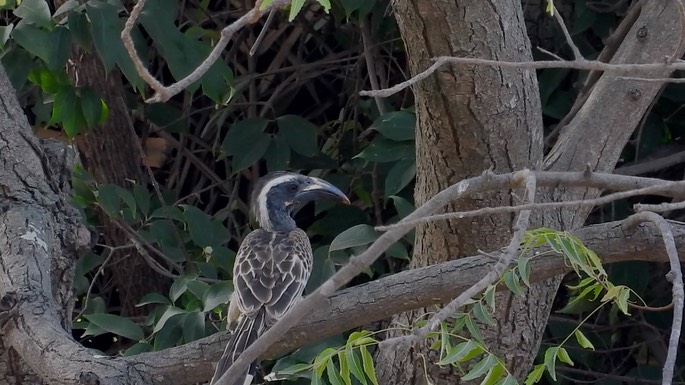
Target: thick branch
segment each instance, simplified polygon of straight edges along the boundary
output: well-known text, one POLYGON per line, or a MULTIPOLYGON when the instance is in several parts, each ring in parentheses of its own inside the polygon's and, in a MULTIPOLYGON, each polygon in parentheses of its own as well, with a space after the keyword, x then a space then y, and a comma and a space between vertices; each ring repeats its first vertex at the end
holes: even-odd
MULTIPOLYGON (((271 347, 264 356, 274 357, 315 341, 409 310, 449 302, 491 270, 493 259, 481 256, 473 256, 423 268, 406 271, 335 293, 324 304, 306 317, 283 338, 271 347)), ((574 232, 587 247, 597 252, 605 264, 631 260, 658 262, 667 262, 668 258, 658 229, 651 226, 640 226, 633 231, 625 231, 620 222, 610 222, 605 224, 590 226, 574 232)), ((155 367, 152 371, 155 383, 162 384, 177 378, 187 378, 186 383, 209 377, 213 363, 221 353, 226 334, 214 335, 195 342, 156 353, 147 353, 132 357, 116 359, 155 367), (164 367, 156 367, 163 363, 164 367)), ((557 254, 534 258, 531 263, 531 282, 539 282, 571 270, 557 254)), ((672 222, 672 230, 681 260, 685 261, 685 224, 672 222)))

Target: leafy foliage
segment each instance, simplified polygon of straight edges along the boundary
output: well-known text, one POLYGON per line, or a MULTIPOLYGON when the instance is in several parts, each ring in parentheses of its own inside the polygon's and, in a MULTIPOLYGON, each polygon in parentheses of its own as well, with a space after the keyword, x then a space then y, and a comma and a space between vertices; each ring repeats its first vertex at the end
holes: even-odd
MULTIPOLYGON (((519 383, 506 367, 505 363, 485 346, 479 325, 495 326, 494 313, 497 287, 503 283, 515 294, 522 295, 522 290, 519 282, 523 281, 529 286, 530 260, 551 253, 562 255, 582 280, 573 290, 584 292, 590 287, 595 294, 592 301, 597 301, 600 293, 605 292, 594 312, 607 304, 612 304, 628 315, 627 309, 631 292, 627 287, 613 284, 607 280, 607 275, 599 259, 593 251, 584 246, 578 238, 568 233, 545 228, 526 231, 516 265, 504 272, 499 282, 488 287, 479 299, 471 301, 462 312, 453 315, 450 320, 441 322, 439 331, 430 332, 427 339, 432 342, 431 348, 439 352, 439 359, 436 364, 442 366, 455 366, 461 374, 461 380, 470 381, 482 378, 481 384, 513 385, 519 383), (547 251, 537 252, 530 256, 531 251, 547 247, 547 251)), ((311 363, 297 363, 286 367, 275 365, 277 369, 270 375, 269 379, 291 379, 301 377, 309 370, 311 383, 323 383, 325 373, 329 384, 350 384, 353 377, 363 384, 377 384, 375 369, 367 346, 379 344, 368 331, 352 332, 345 345, 336 349, 328 347, 314 357, 311 363), (359 360, 354 353, 358 348, 364 365, 359 365, 359 360)), ((581 348, 595 350, 594 345, 581 330, 583 321, 560 344, 545 349, 543 363, 536 366, 524 381, 525 385, 537 384, 546 373, 557 382, 557 361, 572 366, 574 362, 565 344, 573 338, 581 348)), ((363 227, 351 228, 348 234, 360 234, 355 238, 361 242, 365 237, 363 227)), ((414 326, 419 327, 426 325, 423 321, 414 326)), ((346 245, 344 238, 338 244, 346 245)))
MULTIPOLYGON (((109 245, 99 238, 93 252, 83 255, 76 266, 74 290, 78 300, 74 320, 75 334, 94 347, 131 354, 160 349, 196 339, 223 329, 224 305, 231 293, 231 268, 237 247, 249 228, 248 196, 256 175, 269 171, 291 169, 326 177, 354 197, 353 207, 333 207, 324 203, 301 209, 296 218, 314 240, 315 268, 307 290, 317 287, 341 265, 376 238, 372 225, 395 222, 413 210, 413 187, 416 170, 414 142, 416 120, 409 92, 384 100, 384 112, 371 100, 358 98, 358 90, 369 88, 364 54, 373 53, 382 87, 404 80, 407 59, 386 0, 343 0, 295 1, 289 11, 277 11, 268 32, 279 31, 252 56, 248 53, 263 26, 258 23, 237 34, 226 52, 196 84, 166 104, 144 105, 147 92, 119 38, 128 11, 119 0, 64 1, 59 8, 47 0, 2 1, 1 60, 34 127, 63 133, 68 139, 80 136, 109 117, 109 107, 93 88, 73 81, 69 59, 73 54, 92 55, 105 68, 102 74, 123 79, 124 98, 154 179, 120 186, 98 183, 83 169, 73 171, 74 201, 94 227, 100 210, 125 229, 129 242, 125 245, 109 245), (147 317, 131 319, 118 314, 119 299, 110 279, 117 267, 108 259, 115 247, 139 249, 149 263, 159 268, 160 274, 150 279, 168 280, 167 290, 141 295, 140 310, 147 317), (151 140, 162 142, 159 158, 152 162, 151 140), (361 44, 362 23, 371 36, 370 50, 361 44)), ((556 361, 585 366, 589 372, 610 372, 605 367, 623 367, 625 374, 646 379, 654 366, 643 356, 652 349, 644 343, 625 360, 623 347, 632 346, 643 325, 623 316, 637 312, 629 301, 664 303, 664 288, 649 284, 664 274, 660 268, 637 262, 602 269, 593 253, 567 234, 542 229, 529 233, 523 249, 548 244, 550 251, 563 253, 582 279, 567 283, 558 300, 565 305, 549 323, 547 344, 558 348, 542 354, 529 382, 545 381, 557 370, 556 361), (615 352, 622 360, 587 355, 594 348, 615 352), (580 327, 591 319, 604 329, 580 327)), ((219 30, 237 18, 243 9, 226 10, 227 2, 148 0, 138 25, 132 30, 136 49, 155 76, 166 85, 179 80, 203 60, 219 38, 219 30)), ((474 375, 503 384, 513 383, 497 359, 480 345, 478 323, 492 323, 493 289, 454 318, 457 322, 434 336, 441 351, 440 365, 461 365, 474 375), (463 330, 470 338, 458 337, 463 330)), ((624 152, 624 162, 638 161, 668 146, 678 146, 685 130, 682 86, 670 85, 665 90, 624 152)), ((596 58, 624 9, 601 9, 595 2, 572 0, 573 12, 565 12, 566 3, 554 2, 568 21, 571 33, 585 57, 596 58)), ((554 132, 555 125, 568 113, 586 74, 568 70, 542 70, 538 74, 547 134, 554 132)), ((349 349, 349 337, 342 357, 340 351, 319 362, 317 381, 336 383, 373 383, 372 342, 349 349)), ((354 283, 402 270, 411 256, 413 234, 408 234, 354 283)), ((504 274, 500 283, 519 296, 530 282, 530 258, 519 258, 516 265, 504 274)), ((559 33, 544 34, 549 39, 533 42, 566 58, 569 53, 559 33)), ((595 212, 593 220, 625 217, 629 205, 622 203, 595 212)), ((670 325, 670 314, 645 312, 643 321, 656 329, 670 325)), ((339 346, 343 335, 321 343, 328 347, 339 346)), ((666 172, 681 179, 682 165, 666 172)), ((310 359, 304 369, 290 374, 311 372, 310 359)))

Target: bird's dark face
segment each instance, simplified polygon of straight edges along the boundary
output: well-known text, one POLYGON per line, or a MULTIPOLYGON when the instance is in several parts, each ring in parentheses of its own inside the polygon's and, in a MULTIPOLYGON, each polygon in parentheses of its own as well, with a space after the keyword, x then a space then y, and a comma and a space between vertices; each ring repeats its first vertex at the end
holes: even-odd
POLYGON ((279 227, 278 221, 293 222, 289 215, 295 205, 315 200, 332 200, 347 204, 351 203, 345 194, 336 187, 323 179, 291 173, 278 172, 268 174, 260 179, 253 194, 252 205, 253 213, 263 228, 279 227))

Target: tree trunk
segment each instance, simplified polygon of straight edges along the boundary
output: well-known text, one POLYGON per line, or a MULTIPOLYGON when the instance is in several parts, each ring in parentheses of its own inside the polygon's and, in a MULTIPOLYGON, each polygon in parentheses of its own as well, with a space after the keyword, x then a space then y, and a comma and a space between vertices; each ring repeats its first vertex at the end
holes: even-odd
MULTIPOLYGON (((468 66, 445 66, 434 75, 414 86, 417 120, 416 150, 417 154, 417 177, 415 197, 417 207, 441 190, 470 176, 478 175, 487 170, 504 173, 525 168, 540 168, 542 160, 542 123, 535 71, 468 66)), ((412 75, 429 67, 431 58, 444 55, 468 56, 513 61, 531 60, 531 49, 526 33, 520 2, 513 0, 499 0, 487 2, 396 0, 392 4, 407 49, 412 75)), ((473 218, 468 220, 435 222, 419 227, 416 233, 415 252, 411 267, 416 268, 478 253, 478 249, 497 250, 509 242, 514 215, 503 214, 497 216, 473 218)), ((440 370, 437 366, 422 367, 425 362, 436 362, 436 356, 423 346, 402 350, 382 351, 377 360, 382 384, 426 384, 425 372, 433 383, 455 383, 455 373, 448 368, 440 370)), ((473 209, 486 206, 508 205, 517 203, 507 190, 493 194, 483 194, 473 199, 456 202, 449 207, 450 211, 473 209)), ((413 323, 435 307, 397 315, 392 322, 405 325, 413 323)))
MULTIPOLYGON (((125 93, 119 72, 115 69, 105 76, 105 69, 94 49, 88 52, 74 46, 67 70, 74 85, 92 87, 98 95, 104 99, 109 109, 109 114, 105 122, 78 136, 75 141, 78 148, 82 164, 98 183, 113 184, 129 189, 136 183, 146 186, 148 179, 143 171, 142 162, 143 155, 139 141, 134 129, 130 111, 125 102, 125 93)), ((146 309, 135 306, 144 295, 151 292, 165 292, 168 287, 168 280, 157 273, 149 267, 135 249, 130 248, 123 250, 112 250, 111 265, 117 267, 105 270, 111 273, 121 306, 121 314, 125 316, 145 315, 146 309)), ((128 236, 112 222, 105 213, 99 212, 97 218, 97 226, 98 234, 101 238, 98 242, 114 247, 129 244, 128 236)), ((55 4, 58 8, 66 0, 55 0, 55 4)))
MULTIPOLYGON (((414 86, 417 117, 417 183, 415 197, 417 205, 447 186, 491 168, 496 172, 542 167, 542 128, 540 103, 534 72, 454 65, 442 69, 414 86)), ((465 2, 461 5, 448 1, 394 0, 393 6, 410 60, 411 73, 415 75, 431 65, 430 58, 445 55, 516 61, 532 61, 530 44, 526 34, 520 1, 465 2)), ((664 83, 631 81, 606 73, 594 86, 585 102, 566 127, 545 162, 544 168, 557 171, 582 170, 587 167, 597 171, 611 171, 627 141, 664 83)), ((484 334, 490 349, 505 360, 509 369, 521 380, 528 373, 537 352, 549 313, 561 276, 535 285, 521 299, 505 292, 497 296, 496 326, 486 330, 484 334)), ((414 259, 411 267, 419 267, 461 257, 480 250, 498 250, 510 237, 512 216, 491 216, 465 221, 448 221, 424 225, 417 230, 414 259)), ((683 54, 682 27, 679 23, 680 13, 675 2, 650 2, 644 10, 611 60, 615 63, 641 63, 657 61, 664 57, 680 58, 683 54), (648 31, 647 39, 636 32, 641 28, 648 31)), ((382 383, 405 384, 428 384, 427 375, 434 384, 455 384, 458 376, 454 370, 424 364, 435 361, 436 356, 423 345, 381 352, 377 359, 382 383)), ((569 208, 533 216, 532 227, 543 225, 561 229, 575 229, 583 224, 590 209, 569 208)), ((596 197, 600 191, 541 190, 537 201, 558 201, 596 197)), ((456 202, 452 209, 461 210, 512 203, 506 193, 482 196, 468 202, 456 202)), ((392 322, 410 326, 432 308, 395 316, 392 322)), ((655 77, 667 77, 669 72, 650 74, 655 77)))

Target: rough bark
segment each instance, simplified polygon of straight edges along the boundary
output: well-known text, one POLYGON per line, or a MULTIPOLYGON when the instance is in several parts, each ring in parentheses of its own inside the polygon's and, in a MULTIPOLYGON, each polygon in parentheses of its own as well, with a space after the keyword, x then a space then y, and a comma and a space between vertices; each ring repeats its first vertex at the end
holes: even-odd
MULTIPOLYGON (((438 191, 464 177, 476 175, 489 168, 502 171, 526 167, 535 169, 540 166, 542 129, 540 105, 535 77, 528 71, 506 71, 487 67, 455 66, 442 70, 414 86, 417 116, 417 184, 415 198, 418 205, 438 191)), ((520 3, 511 1, 465 2, 461 5, 446 1, 395 0, 393 6, 408 53, 411 71, 414 75, 431 65, 430 58, 445 55, 526 61, 532 58, 529 43, 525 33, 520 3)), ((663 83, 630 81, 605 74, 595 85, 585 103, 563 131, 561 137, 545 163, 545 168, 558 171, 581 170, 588 164, 596 171, 612 170, 624 145, 663 83)), ((556 277, 533 287, 523 299, 504 293, 498 297, 497 326, 485 332, 490 348, 505 359, 509 368, 520 378, 526 375, 536 354, 560 277, 556 277)), ((417 230, 415 252, 412 267, 424 266, 470 254, 477 249, 495 249, 505 243, 510 233, 510 218, 492 217, 466 223, 448 222, 423 226, 417 230)), ((649 2, 612 59, 614 63, 641 63, 660 60, 664 57, 678 58, 683 54, 681 16, 676 2, 649 2), (637 38, 640 27, 648 30, 647 38, 637 38)), ((435 384, 455 384, 455 372, 431 366, 426 370, 421 365, 436 358, 422 346, 383 352, 379 356, 379 372, 384 383, 407 384, 423 384, 428 382, 426 373, 435 384)), ((567 208, 537 217, 533 224, 573 230, 583 225, 589 209, 567 208)), ((538 200, 563 200, 597 196, 598 190, 576 192, 547 190, 540 193, 538 200)), ((504 194, 454 204, 461 210, 499 204, 508 198, 504 194)), ((431 308, 394 317, 393 321, 407 326, 431 308)))
MULTIPOLYGON (((579 171, 588 167, 598 172, 611 172, 631 135, 639 125, 664 83, 629 80, 610 74, 603 74, 595 84, 580 108, 562 132, 557 142, 544 161, 544 169, 554 171, 579 171)), ((522 378, 528 373, 539 349, 540 343, 562 275, 534 285, 523 298, 504 292, 498 297, 497 316, 497 325, 487 330, 485 334, 492 344, 494 350, 507 361, 509 367, 517 377, 522 378)), ((634 23, 616 51, 611 57, 611 63, 645 63, 659 61, 666 57, 677 59, 685 52, 683 21, 677 2, 650 1, 645 3, 640 15, 634 23), (648 35, 638 39, 645 29, 648 35)), ((542 225, 564 230, 578 229, 583 225, 591 208, 569 208, 545 212, 538 222, 542 225)), ((596 198, 601 192, 597 190, 542 189, 538 200, 555 201, 596 198)), ((668 72, 650 75, 659 78, 669 77, 668 72)))
MULTIPOLYGON (((468 176, 478 175, 488 168, 500 173, 525 168, 539 168, 542 160, 542 125, 539 99, 534 71, 467 66, 444 68, 431 77, 415 85, 413 89, 416 101, 417 127, 416 147, 417 159, 416 205, 421 204, 444 188, 468 176)), ((395 0, 393 7, 407 49, 411 72, 415 74, 429 66, 431 58, 444 55, 469 56, 492 59, 517 61, 532 60, 531 49, 526 33, 520 2, 509 0, 474 2, 395 0)), ((477 249, 494 250, 507 244, 511 233, 512 215, 500 215, 464 221, 447 221, 428 224, 417 229, 413 269, 477 253, 477 249)), ((423 362, 435 360, 435 356, 422 346, 383 351, 377 356, 381 383, 418 384, 427 383, 423 362)), ((478 207, 515 203, 507 190, 494 194, 484 194, 474 199, 456 202, 448 209, 466 210, 478 207)), ((449 368, 440 369, 432 365, 427 371, 433 383, 454 383, 455 377, 449 368)), ((392 322, 405 325, 410 324, 435 308, 428 308, 396 316, 392 322)))

